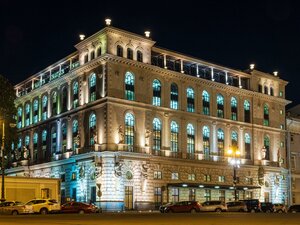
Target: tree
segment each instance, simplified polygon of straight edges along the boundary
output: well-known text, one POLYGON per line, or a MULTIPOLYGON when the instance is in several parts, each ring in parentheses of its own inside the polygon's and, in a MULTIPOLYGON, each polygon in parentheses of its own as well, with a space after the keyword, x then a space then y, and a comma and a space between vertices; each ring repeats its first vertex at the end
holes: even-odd
POLYGON ((11 158, 12 143, 16 143, 17 135, 17 129, 14 127, 10 127, 10 124, 16 124, 16 119, 15 121, 17 111, 15 105, 16 94, 13 85, 9 82, 10 81, 1 75, 0 76, 0 125, 1 129, 0 130, 0 136, 1 138, 0 142, 2 147, 2 126, 4 121, 5 123, 5 138, 4 155, 7 156, 8 160, 7 162, 9 163, 11 158))

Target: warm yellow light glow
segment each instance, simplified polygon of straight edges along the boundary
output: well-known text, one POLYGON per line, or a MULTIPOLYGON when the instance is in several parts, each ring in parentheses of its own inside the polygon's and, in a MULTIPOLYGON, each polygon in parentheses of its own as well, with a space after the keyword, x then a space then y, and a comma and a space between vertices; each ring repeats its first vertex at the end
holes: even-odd
POLYGON ((79 36, 80 40, 84 40, 85 39, 85 35, 84 34, 80 34, 79 36))
POLYGON ((107 26, 110 26, 111 24, 111 19, 107 18, 106 20, 105 18, 105 22, 107 26))
POLYGON ((146 37, 149 38, 150 36, 150 31, 146 31, 144 32, 146 37))
POLYGON ((250 68, 252 71, 255 67, 255 64, 250 64, 250 68))
POLYGON ((240 151, 238 150, 234 153, 236 153, 236 155, 240 155, 240 151))
POLYGON ((233 153, 232 149, 228 149, 227 153, 230 155, 233 153))

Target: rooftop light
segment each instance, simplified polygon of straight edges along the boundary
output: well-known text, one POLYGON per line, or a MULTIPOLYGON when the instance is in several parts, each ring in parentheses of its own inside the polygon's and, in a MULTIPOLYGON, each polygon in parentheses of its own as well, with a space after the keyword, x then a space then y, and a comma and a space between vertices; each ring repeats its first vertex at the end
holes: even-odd
POLYGON ((85 39, 85 35, 84 34, 80 34, 79 36, 80 40, 84 40, 85 39))
POLYGON ((146 37, 149 38, 150 36, 150 31, 146 31, 144 32, 146 37))
POLYGON ((105 20, 106 25, 109 26, 111 25, 111 19, 107 18, 105 20))
POLYGON ((255 67, 255 64, 250 64, 250 68, 252 71, 255 67))
POLYGON ((278 71, 275 71, 273 72, 274 76, 278 76, 278 71))

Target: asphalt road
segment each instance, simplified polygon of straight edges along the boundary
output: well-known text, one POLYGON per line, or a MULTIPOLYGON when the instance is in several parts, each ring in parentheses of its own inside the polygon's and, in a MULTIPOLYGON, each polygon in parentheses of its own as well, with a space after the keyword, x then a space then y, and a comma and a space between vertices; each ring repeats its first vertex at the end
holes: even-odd
POLYGON ((148 213, 137 213, 134 212, 130 213, 118 213, 86 214, 82 215, 74 214, 42 215, 20 215, 16 216, 0 215, 0 225, 68 225, 300 225, 300 214, 272 214, 258 213, 254 214, 246 213, 208 213, 186 214, 170 214, 148 213))

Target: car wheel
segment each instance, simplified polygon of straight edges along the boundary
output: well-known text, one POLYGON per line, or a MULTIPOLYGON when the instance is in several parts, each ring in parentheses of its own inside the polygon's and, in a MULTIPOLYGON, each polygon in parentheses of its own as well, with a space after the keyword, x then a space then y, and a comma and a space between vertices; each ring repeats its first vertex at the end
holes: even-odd
POLYGON ((281 209, 276 212, 278 213, 283 213, 283 211, 281 209))
POLYGON ((43 208, 40 210, 40 214, 44 215, 48 213, 48 210, 45 208, 43 208))
POLYGON ((85 213, 84 210, 80 210, 79 213, 80 214, 84 214, 85 213))
POLYGON ((298 211, 292 210, 292 213, 296 213, 298 211))
POLYGON ((272 212, 268 209, 264 212, 268 213, 272 212))
POLYGON ((195 209, 191 209, 190 213, 196 213, 196 210, 195 209))
POLYGON ((251 209, 250 211, 251 213, 255 213, 257 211, 255 209, 251 209))
POLYGON ((215 208, 215 212, 220 213, 223 211, 219 208, 217 208, 216 210, 215 208))
POLYGON ((15 215, 13 216, 18 215, 18 211, 14 210, 13 212, 12 210, 12 215, 15 215))

